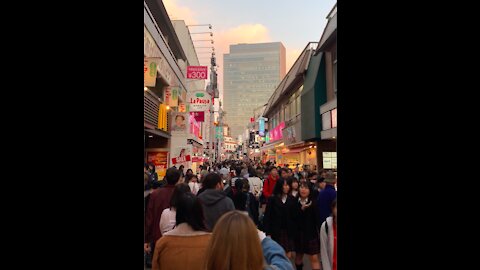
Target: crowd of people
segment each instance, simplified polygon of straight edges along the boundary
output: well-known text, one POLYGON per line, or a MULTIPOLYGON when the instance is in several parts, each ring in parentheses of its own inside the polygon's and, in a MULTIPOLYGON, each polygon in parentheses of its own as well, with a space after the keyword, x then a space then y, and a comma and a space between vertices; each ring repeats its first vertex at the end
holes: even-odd
POLYGON ((195 173, 190 169, 185 170, 184 166, 168 168, 164 179, 158 179, 154 166, 146 164, 144 174, 145 198, 145 242, 146 266, 155 269, 194 269, 211 270, 224 269, 228 270, 245 269, 303 269, 304 256, 309 259, 312 269, 336 270, 336 174, 331 171, 318 172, 299 168, 278 167, 268 161, 266 164, 231 160, 217 164, 201 166, 195 173))

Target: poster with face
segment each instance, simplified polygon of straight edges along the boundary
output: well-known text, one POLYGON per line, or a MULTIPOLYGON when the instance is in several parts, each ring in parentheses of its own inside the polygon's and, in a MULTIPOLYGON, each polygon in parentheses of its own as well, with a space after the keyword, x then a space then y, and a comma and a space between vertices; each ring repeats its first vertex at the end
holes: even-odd
POLYGON ((191 150, 187 147, 179 147, 175 148, 172 154, 172 164, 176 165, 178 169, 178 166, 183 164, 185 166, 188 164, 186 163, 191 161, 191 150))
POLYGON ((180 112, 172 112, 171 123, 171 128, 172 134, 186 134, 188 131, 189 122, 188 121, 188 113, 180 112))

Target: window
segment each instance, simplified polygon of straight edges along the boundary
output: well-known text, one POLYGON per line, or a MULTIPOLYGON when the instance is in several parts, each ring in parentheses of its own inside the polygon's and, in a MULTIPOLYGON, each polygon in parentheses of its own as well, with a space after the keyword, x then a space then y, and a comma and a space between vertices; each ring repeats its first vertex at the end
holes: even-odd
POLYGON ((322 130, 327 130, 332 128, 331 113, 330 111, 326 112, 327 113, 322 114, 322 130))

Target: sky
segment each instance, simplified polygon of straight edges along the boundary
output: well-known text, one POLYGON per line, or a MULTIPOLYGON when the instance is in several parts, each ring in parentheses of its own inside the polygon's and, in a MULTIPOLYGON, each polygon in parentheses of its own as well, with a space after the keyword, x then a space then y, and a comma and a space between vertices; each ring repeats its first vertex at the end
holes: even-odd
MULTIPOLYGON (((198 24, 210 24, 214 27, 211 31, 206 27, 190 27, 190 33, 213 31, 214 46, 217 58, 218 72, 218 79, 221 96, 223 96, 223 54, 229 52, 229 45, 243 43, 282 42, 286 49, 286 63, 288 71, 309 41, 319 41, 327 21, 326 17, 336 2, 336 0, 163 0, 163 1, 171 20, 185 20, 187 25, 198 24)), ((199 54, 201 64, 209 64, 208 54, 199 54)), ((195 34, 193 39, 210 39, 209 35, 195 34)), ((194 42, 200 46, 212 46, 207 42, 194 42)), ((198 52, 208 51, 208 49, 199 49, 198 52)))

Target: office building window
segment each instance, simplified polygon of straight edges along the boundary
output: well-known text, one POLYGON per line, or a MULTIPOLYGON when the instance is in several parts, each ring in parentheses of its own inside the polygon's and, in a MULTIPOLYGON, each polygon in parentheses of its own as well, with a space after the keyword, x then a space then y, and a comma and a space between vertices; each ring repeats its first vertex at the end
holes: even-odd
POLYGON ((335 50, 332 55, 333 55, 333 80, 334 92, 336 96, 337 94, 337 54, 336 50, 335 50))

